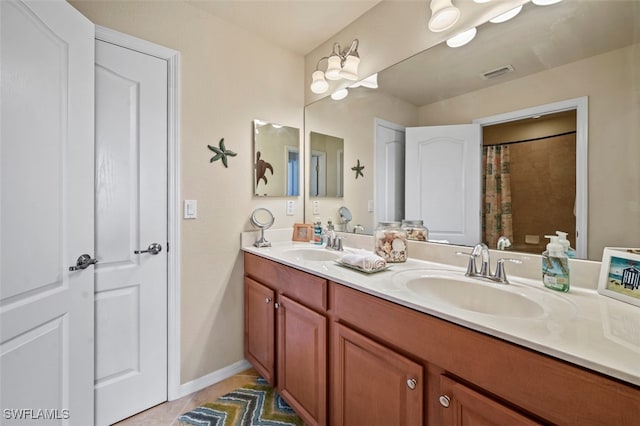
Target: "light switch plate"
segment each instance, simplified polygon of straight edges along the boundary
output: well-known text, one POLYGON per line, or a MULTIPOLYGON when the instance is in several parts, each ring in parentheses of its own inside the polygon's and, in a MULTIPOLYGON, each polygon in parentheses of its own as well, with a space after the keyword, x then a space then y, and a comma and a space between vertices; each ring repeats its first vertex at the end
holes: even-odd
POLYGON ((316 215, 320 213, 320 202, 317 200, 316 200, 312 202, 312 206, 313 214, 316 215))
POLYGON ((184 200, 184 219, 193 219, 197 218, 197 200, 184 200))
POLYGON ((286 215, 291 216, 295 214, 295 200, 287 200, 286 203, 286 215))
POLYGON ((372 200, 368 200, 367 209, 368 212, 374 212, 374 201, 372 200))

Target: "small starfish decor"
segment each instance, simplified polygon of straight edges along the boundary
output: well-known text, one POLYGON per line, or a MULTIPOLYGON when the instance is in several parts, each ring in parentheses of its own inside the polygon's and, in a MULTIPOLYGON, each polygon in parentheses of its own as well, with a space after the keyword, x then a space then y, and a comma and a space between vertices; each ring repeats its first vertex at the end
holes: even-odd
POLYGON ((360 161, 358 158, 357 163, 358 164, 350 169, 353 171, 355 171, 355 177, 357 180, 358 176, 364 177, 364 175, 362 171, 365 167, 364 165, 360 165, 360 161))
POLYGON ((210 159, 211 163, 220 159, 221 159, 224 166, 228 168, 228 157, 233 157, 237 155, 236 153, 230 150, 226 149, 224 142, 224 137, 219 142, 219 147, 215 147, 210 145, 207 145, 210 150, 216 153, 216 155, 210 159))

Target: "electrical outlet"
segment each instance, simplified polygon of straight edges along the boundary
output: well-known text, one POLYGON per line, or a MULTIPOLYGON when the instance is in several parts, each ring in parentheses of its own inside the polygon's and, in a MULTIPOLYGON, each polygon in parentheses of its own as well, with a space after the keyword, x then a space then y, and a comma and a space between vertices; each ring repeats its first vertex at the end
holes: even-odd
POLYGON ((295 200, 287 200, 286 203, 286 215, 291 216, 295 214, 295 200))
POLYGON ((374 212, 374 201, 372 200, 368 200, 368 203, 367 207, 369 213, 374 212))
POLYGON ((314 215, 318 215, 320 212, 320 204, 318 200, 316 200, 312 202, 312 210, 314 215))

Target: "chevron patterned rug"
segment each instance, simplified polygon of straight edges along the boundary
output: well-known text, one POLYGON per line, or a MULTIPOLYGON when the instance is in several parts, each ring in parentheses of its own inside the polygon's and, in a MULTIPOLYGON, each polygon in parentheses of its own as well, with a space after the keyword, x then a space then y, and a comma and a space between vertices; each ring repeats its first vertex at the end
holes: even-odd
POLYGON ((207 403, 182 415, 178 419, 181 425, 186 426, 286 426, 304 426, 303 422, 275 390, 263 378, 257 378, 255 383, 244 386, 222 396, 212 403, 207 403))

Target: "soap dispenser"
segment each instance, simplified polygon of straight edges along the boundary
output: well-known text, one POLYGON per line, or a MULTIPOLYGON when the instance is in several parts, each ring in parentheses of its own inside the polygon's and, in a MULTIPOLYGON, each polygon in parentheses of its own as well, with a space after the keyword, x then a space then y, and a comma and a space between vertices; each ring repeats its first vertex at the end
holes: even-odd
POLYGON ((570 287, 570 278, 568 258, 564 250, 563 246, 559 241, 559 237, 555 235, 553 236, 545 236, 545 238, 549 238, 550 240, 546 247, 546 251, 542 253, 542 270, 543 284, 548 288, 559 291, 568 292, 570 287))
POLYGON ((567 239, 568 233, 560 231, 556 231, 556 235, 558 236, 558 242, 562 245, 566 255, 570 258, 575 258, 576 254, 576 253, 575 249, 571 248, 569 240, 567 239))

